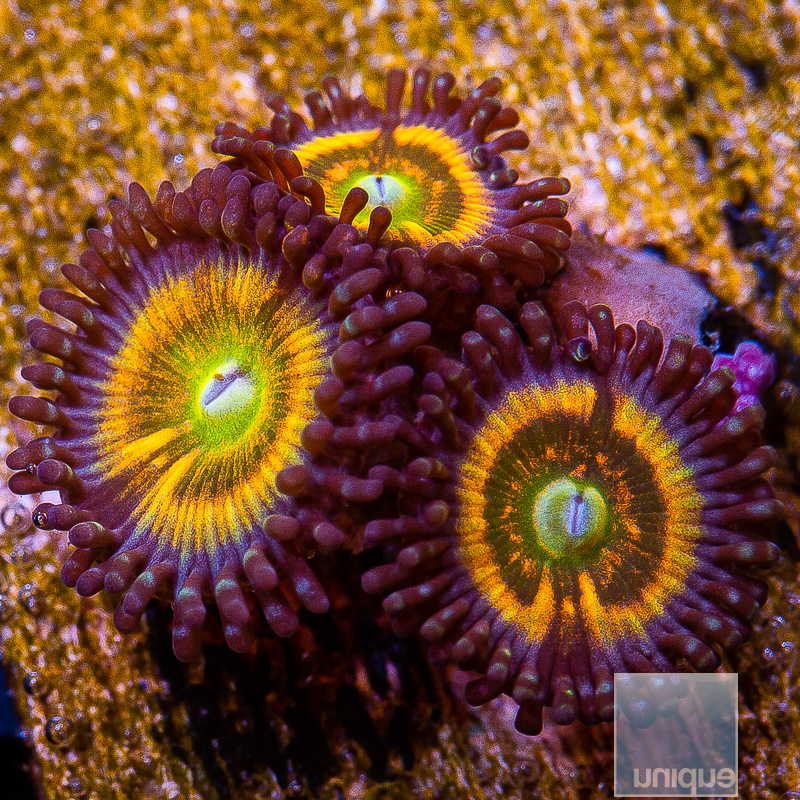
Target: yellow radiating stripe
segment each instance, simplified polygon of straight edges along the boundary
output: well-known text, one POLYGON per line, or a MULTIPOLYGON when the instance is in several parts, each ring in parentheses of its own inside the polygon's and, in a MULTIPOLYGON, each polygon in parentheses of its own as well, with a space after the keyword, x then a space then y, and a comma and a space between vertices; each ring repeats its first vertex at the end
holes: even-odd
POLYGON ((182 434, 191 429, 191 423, 188 421, 179 426, 156 431, 144 437, 122 445, 114 455, 114 469, 118 471, 126 471, 138 465, 143 461, 150 461, 156 452, 182 434))
MULTIPOLYGON (((218 498, 215 504, 216 519, 215 520, 215 527, 219 540, 223 542, 233 540, 237 527, 236 510, 233 496, 229 494, 222 498, 218 498)), ((197 545, 202 546, 203 537, 198 537, 197 545)))
POLYGON ((294 152, 304 169, 315 159, 344 149, 351 148, 365 147, 371 144, 379 137, 382 131, 379 127, 368 131, 346 132, 338 133, 331 136, 321 137, 316 137, 310 141, 293 149, 294 152))
POLYGON ((644 633, 642 622, 637 616, 628 609, 618 609, 613 606, 604 606, 600 600, 592 577, 585 571, 580 571, 578 578, 578 583, 581 595, 581 610, 585 618, 590 635, 597 641, 601 641, 607 646, 623 637, 629 637, 633 635, 640 638, 644 633))
MULTIPOLYGON (((172 502, 176 507, 173 523, 172 539, 173 545, 182 549, 188 546, 193 551, 194 530, 202 524, 203 516, 202 504, 193 499, 198 496, 198 487, 203 483, 204 471, 199 463, 188 484, 184 487, 181 495, 176 498, 166 497, 165 502, 172 502)), ((201 495, 198 500, 206 501, 201 495)))
POLYGON ((411 220, 406 220, 401 223, 402 230, 422 246, 427 246, 431 245, 436 241, 436 237, 429 233, 426 229, 416 222, 411 220))
POLYGON ((174 519, 176 511, 180 508, 180 504, 170 502, 174 496, 177 485, 189 469, 197 456, 197 451, 191 451, 180 458, 168 468, 167 472, 160 477, 145 496, 139 507, 142 511, 141 516, 141 525, 151 529, 163 529, 170 518, 174 519))

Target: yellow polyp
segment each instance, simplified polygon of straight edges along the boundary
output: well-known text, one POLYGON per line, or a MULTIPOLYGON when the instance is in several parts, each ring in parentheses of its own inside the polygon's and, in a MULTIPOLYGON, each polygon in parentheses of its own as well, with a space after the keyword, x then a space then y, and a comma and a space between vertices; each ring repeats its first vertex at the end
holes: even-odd
POLYGON ((699 535, 702 498, 694 487, 692 470, 681 460, 678 444, 665 430, 659 417, 647 411, 632 397, 618 391, 603 399, 602 413, 595 407, 600 399, 597 387, 588 380, 560 381, 551 384, 531 385, 509 392, 488 415, 475 434, 459 471, 457 532, 461 539, 461 556, 477 587, 508 623, 517 625, 533 638, 542 637, 555 616, 565 632, 584 625, 592 637, 609 645, 623 636, 641 637, 647 620, 662 614, 671 597, 682 589, 696 562, 692 548, 699 535), (589 443, 600 434, 591 428, 596 424, 609 425, 612 439, 634 444, 636 456, 651 469, 666 512, 656 534, 637 516, 638 488, 614 477, 618 468, 610 450, 597 460, 589 443), (507 568, 521 561, 526 579, 534 580, 538 569, 542 570, 534 595, 525 603, 504 577, 507 568), (622 587, 631 582, 630 597, 616 602, 603 601, 600 587, 622 587), (553 584, 552 612, 533 618, 551 605, 542 601, 549 591, 541 583, 551 572, 561 577, 553 584), (514 471, 514 478, 502 478, 502 499, 492 493, 500 484, 490 482, 502 458, 504 474, 514 471), (529 483, 535 475, 553 476, 537 484, 523 514, 520 504, 530 494, 529 483), (538 461, 528 460, 525 441, 537 441, 538 461), (654 534, 660 538, 658 556, 644 546, 654 534), (560 432, 552 442, 545 441, 549 427, 560 432), (597 480, 609 481, 604 493, 597 491, 597 480), (638 564, 647 564, 648 573, 642 573, 638 564), (559 464, 571 465, 559 474, 559 464), (525 432, 532 440, 518 438, 525 432), (491 506, 492 522, 486 517, 491 506), (539 549, 531 552, 532 541, 539 549))
POLYGON ((306 174, 319 182, 325 193, 328 214, 338 214, 348 192, 356 186, 367 189, 371 202, 355 217, 354 224, 362 228, 368 226, 371 211, 380 204, 392 210, 392 223, 386 237, 427 248, 446 241, 461 246, 480 243, 495 222, 495 209, 481 175, 474 170, 469 156, 458 139, 449 136, 439 129, 418 125, 399 126, 392 130, 376 128, 358 132, 343 132, 315 138, 293 149, 306 174), (381 199, 376 187, 379 178, 387 182, 395 189, 381 199))
POLYGON ((317 413, 312 393, 327 371, 334 334, 320 323, 321 307, 304 288, 288 294, 277 286, 277 276, 260 264, 241 264, 236 271, 226 270, 221 262, 201 263, 181 278, 166 278, 137 313, 102 388, 104 399, 94 444, 99 455, 97 477, 120 483, 124 502, 131 504, 130 525, 182 551, 213 553, 220 543, 234 541, 253 528, 278 498, 274 480, 280 469, 299 460, 301 432, 317 413))

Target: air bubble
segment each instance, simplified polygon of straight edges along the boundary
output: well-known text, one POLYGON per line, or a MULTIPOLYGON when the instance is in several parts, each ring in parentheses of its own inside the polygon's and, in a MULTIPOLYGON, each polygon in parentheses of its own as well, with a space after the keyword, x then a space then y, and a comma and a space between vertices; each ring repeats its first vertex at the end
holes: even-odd
POLYGON ((4 532, 13 534, 23 533, 28 527, 30 523, 29 511, 23 504, 16 501, 12 501, 3 507, 0 513, 0 525, 4 532))
POLYGON ((65 786, 66 792, 69 797, 76 798, 81 798, 87 796, 87 788, 81 779, 76 777, 68 780, 65 786))
POLYGON ((73 740, 75 733, 75 727, 71 721, 66 717, 60 715, 56 715, 48 719, 45 725, 45 734, 48 740, 53 744, 60 747, 67 747, 73 740))
POLYGON ((567 343, 567 350, 574 360, 579 363, 584 362, 589 358, 592 352, 592 344, 587 338, 579 337, 571 340, 567 343))
POLYGON ((31 614, 36 615, 41 611, 41 605, 38 593, 38 588, 35 584, 27 583, 21 587, 17 597, 18 601, 23 608, 31 614))
POLYGON ((13 564, 20 566, 24 565, 31 561, 33 555, 29 547, 23 543, 19 543, 13 547, 10 554, 10 558, 13 564))
POLYGON ((26 693, 33 697, 42 697, 47 694, 49 689, 47 681, 44 675, 37 671, 33 671, 26 674, 23 679, 23 688, 26 693))

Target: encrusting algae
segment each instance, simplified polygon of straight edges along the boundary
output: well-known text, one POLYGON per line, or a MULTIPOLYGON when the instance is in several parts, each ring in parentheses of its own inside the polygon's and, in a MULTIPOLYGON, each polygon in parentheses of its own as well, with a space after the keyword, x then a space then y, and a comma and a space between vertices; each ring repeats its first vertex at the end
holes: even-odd
MULTIPOLYGON (((326 72, 338 74, 347 90, 379 102, 387 67, 421 66, 454 72, 462 89, 498 75, 505 85, 500 99, 518 110, 533 144, 511 163, 524 179, 556 174, 572 182, 569 218, 576 229, 604 236, 609 245, 652 249, 704 276, 721 303, 711 335, 723 340, 744 317, 748 333, 777 352, 777 381, 765 398, 771 421, 764 437, 780 451, 776 483, 790 523, 775 536, 785 552, 769 579, 770 593, 748 644, 723 660, 724 669, 740 672, 740 797, 769 799, 800 793, 800 753, 797 749, 800 621, 797 563, 800 507, 791 487, 800 447, 799 369, 794 353, 800 346, 800 154, 800 14, 794 4, 676 4, 512 3, 278 4, 266 11, 252 2, 217 5, 140 4, 6 4, 1 8, 0 174, 0 456, 32 437, 33 427, 6 414, 9 397, 24 392, 19 369, 36 361, 24 332, 43 286, 66 286, 57 269, 83 250, 85 229, 109 223, 109 204, 137 180, 152 194, 164 178, 183 188, 199 169, 217 165, 209 146, 216 123, 226 119, 251 129, 266 121, 260 86, 283 93, 293 108, 326 72)), ((379 605, 355 605, 359 576, 335 573, 325 559, 314 561, 331 599, 331 619, 322 623, 307 614, 290 642, 264 640, 245 657, 227 651, 220 628, 200 664, 179 665, 170 652, 169 613, 155 607, 145 614, 146 628, 123 637, 113 627, 110 600, 77 598, 58 578, 66 541, 29 525, 31 504, 8 493, 0 488, 0 651, 31 756, 33 777, 42 797, 159 798, 498 796, 606 798, 612 794, 611 734, 608 725, 551 727, 535 740, 513 733, 514 704, 503 696, 475 712, 463 705, 464 675, 447 676, 429 666, 415 641, 395 639, 379 621, 379 605)))

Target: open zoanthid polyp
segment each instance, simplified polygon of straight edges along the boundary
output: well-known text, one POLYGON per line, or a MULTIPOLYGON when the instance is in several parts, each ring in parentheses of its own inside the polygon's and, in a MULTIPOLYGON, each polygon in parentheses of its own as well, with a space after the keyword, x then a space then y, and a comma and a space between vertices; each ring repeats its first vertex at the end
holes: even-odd
POLYGON ((570 191, 568 180, 550 176, 519 185, 517 172, 506 165, 503 153, 529 146, 528 135, 516 127, 520 115, 494 98, 502 87, 498 79, 488 79, 463 99, 452 91, 456 80, 450 73, 433 77, 425 68, 414 71, 409 108, 402 108, 408 73, 398 68, 387 73, 385 109, 374 106, 364 96, 350 97, 335 77, 322 81, 327 100, 317 91, 306 95, 310 124, 278 94, 268 101, 274 113, 269 125, 249 131, 230 122, 219 125, 211 149, 232 159, 231 163, 271 180, 282 176, 289 191, 308 200, 314 210, 336 215, 359 228, 367 228, 377 209, 391 211, 391 221, 383 237, 393 274, 408 288, 428 294, 450 287, 458 294, 474 295, 483 290, 488 300, 500 308, 510 308, 515 302, 514 284, 535 288, 561 267, 571 234, 566 202, 557 197, 570 191))
MULTIPOLYGON (((134 183, 127 203, 112 201, 110 235, 89 231, 90 248, 63 274, 79 293, 47 288, 40 303, 72 328, 34 319, 29 326, 30 342, 47 360, 23 369, 23 377, 51 396, 13 398, 11 412, 50 430, 9 455, 11 491, 23 494, 58 489, 61 502, 39 504, 33 515, 37 527, 67 531, 74 548, 61 574, 83 596, 105 590, 122 596, 114 618, 120 631, 131 630, 156 595, 174 601, 173 646, 180 659, 197 657, 208 605, 217 604, 230 648, 249 650, 259 616, 281 637, 295 632, 300 608, 324 613, 330 603, 310 561, 317 551, 385 546, 381 563, 363 576, 364 589, 382 595, 397 634, 422 633, 433 658, 475 671, 465 695, 475 705, 507 692, 519 705, 516 726, 526 734, 540 731, 545 705, 557 723, 610 719, 614 672, 716 668, 720 651, 742 643, 767 590, 755 574, 778 556, 763 533, 783 512, 765 477, 776 455, 759 437, 764 411, 757 399, 737 411, 731 370, 711 370, 712 354, 682 334, 665 343, 659 327, 616 325, 609 307, 566 302, 560 310, 560 340, 543 305, 523 302, 534 290, 544 297, 571 241, 563 179, 548 177, 521 184, 502 156, 529 143, 516 112, 495 100, 501 84, 493 78, 462 98, 453 91, 455 78, 418 69, 405 107, 406 71, 389 71, 384 108, 347 94, 333 77, 306 98, 310 123, 275 95, 270 124, 251 132, 229 122, 218 127, 212 148, 227 160, 197 174, 185 192, 163 183, 154 202, 134 183)), ((584 261, 602 272, 606 263, 596 245, 582 247, 584 261)))
POLYGON ((361 242, 355 259, 349 258, 352 227, 307 214, 287 232, 285 193, 268 181, 253 187, 246 176, 222 165, 199 173, 184 193, 165 182, 153 204, 139 185, 131 185, 129 203, 112 202, 111 237, 94 230, 78 265, 64 265, 63 273, 82 295, 49 288, 42 293, 41 305, 75 325, 74 333, 37 319, 28 327, 33 347, 56 361, 26 367, 22 374, 38 388, 55 392, 55 397, 15 397, 10 405, 13 414, 55 430, 10 454, 11 491, 29 493, 58 488, 63 502, 38 506, 33 517, 38 528, 67 530, 74 548, 61 577, 83 596, 105 590, 124 594, 114 617, 119 630, 130 631, 156 593, 175 597, 174 649, 181 659, 196 657, 208 601, 218 604, 228 644, 235 650, 249 650, 256 604, 276 634, 288 636, 297 628, 297 608, 326 612, 329 602, 305 555, 338 547, 347 538, 335 512, 343 503, 373 500, 382 489, 377 481, 357 479, 341 469, 351 441, 370 442, 394 437, 398 420, 363 423, 357 414, 361 403, 374 402, 410 381, 410 368, 398 367, 397 358, 426 340, 429 326, 410 320, 426 305, 414 292, 386 299, 381 270, 371 265, 372 248, 361 242), (310 261, 315 265, 314 290, 302 282, 310 261), (348 323, 349 339, 340 342, 339 326, 348 323))
POLYGON ((711 372, 712 353, 681 335, 665 345, 659 329, 647 324, 616 326, 609 307, 571 302, 562 308, 563 341, 558 342, 550 318, 539 303, 525 304, 517 327, 495 309, 484 305, 477 312, 477 329, 462 336, 463 357, 455 358, 429 346, 417 353, 424 376, 418 403, 428 450, 403 467, 373 467, 373 476, 398 491, 398 516, 369 523, 365 537, 367 545, 393 544, 394 559, 364 574, 364 589, 382 595, 397 634, 420 632, 432 645, 432 656, 480 673, 466 687, 466 699, 475 706, 506 692, 520 705, 515 727, 528 734, 541 730, 543 706, 551 705, 555 722, 611 720, 614 672, 672 671, 679 662, 705 672, 719 665, 718 650, 734 648, 750 635, 749 625, 766 595, 766 586, 753 573, 777 559, 779 549, 762 535, 783 512, 764 476, 776 460, 774 451, 760 442, 763 408, 753 405, 734 413, 734 375, 727 368, 711 372))

